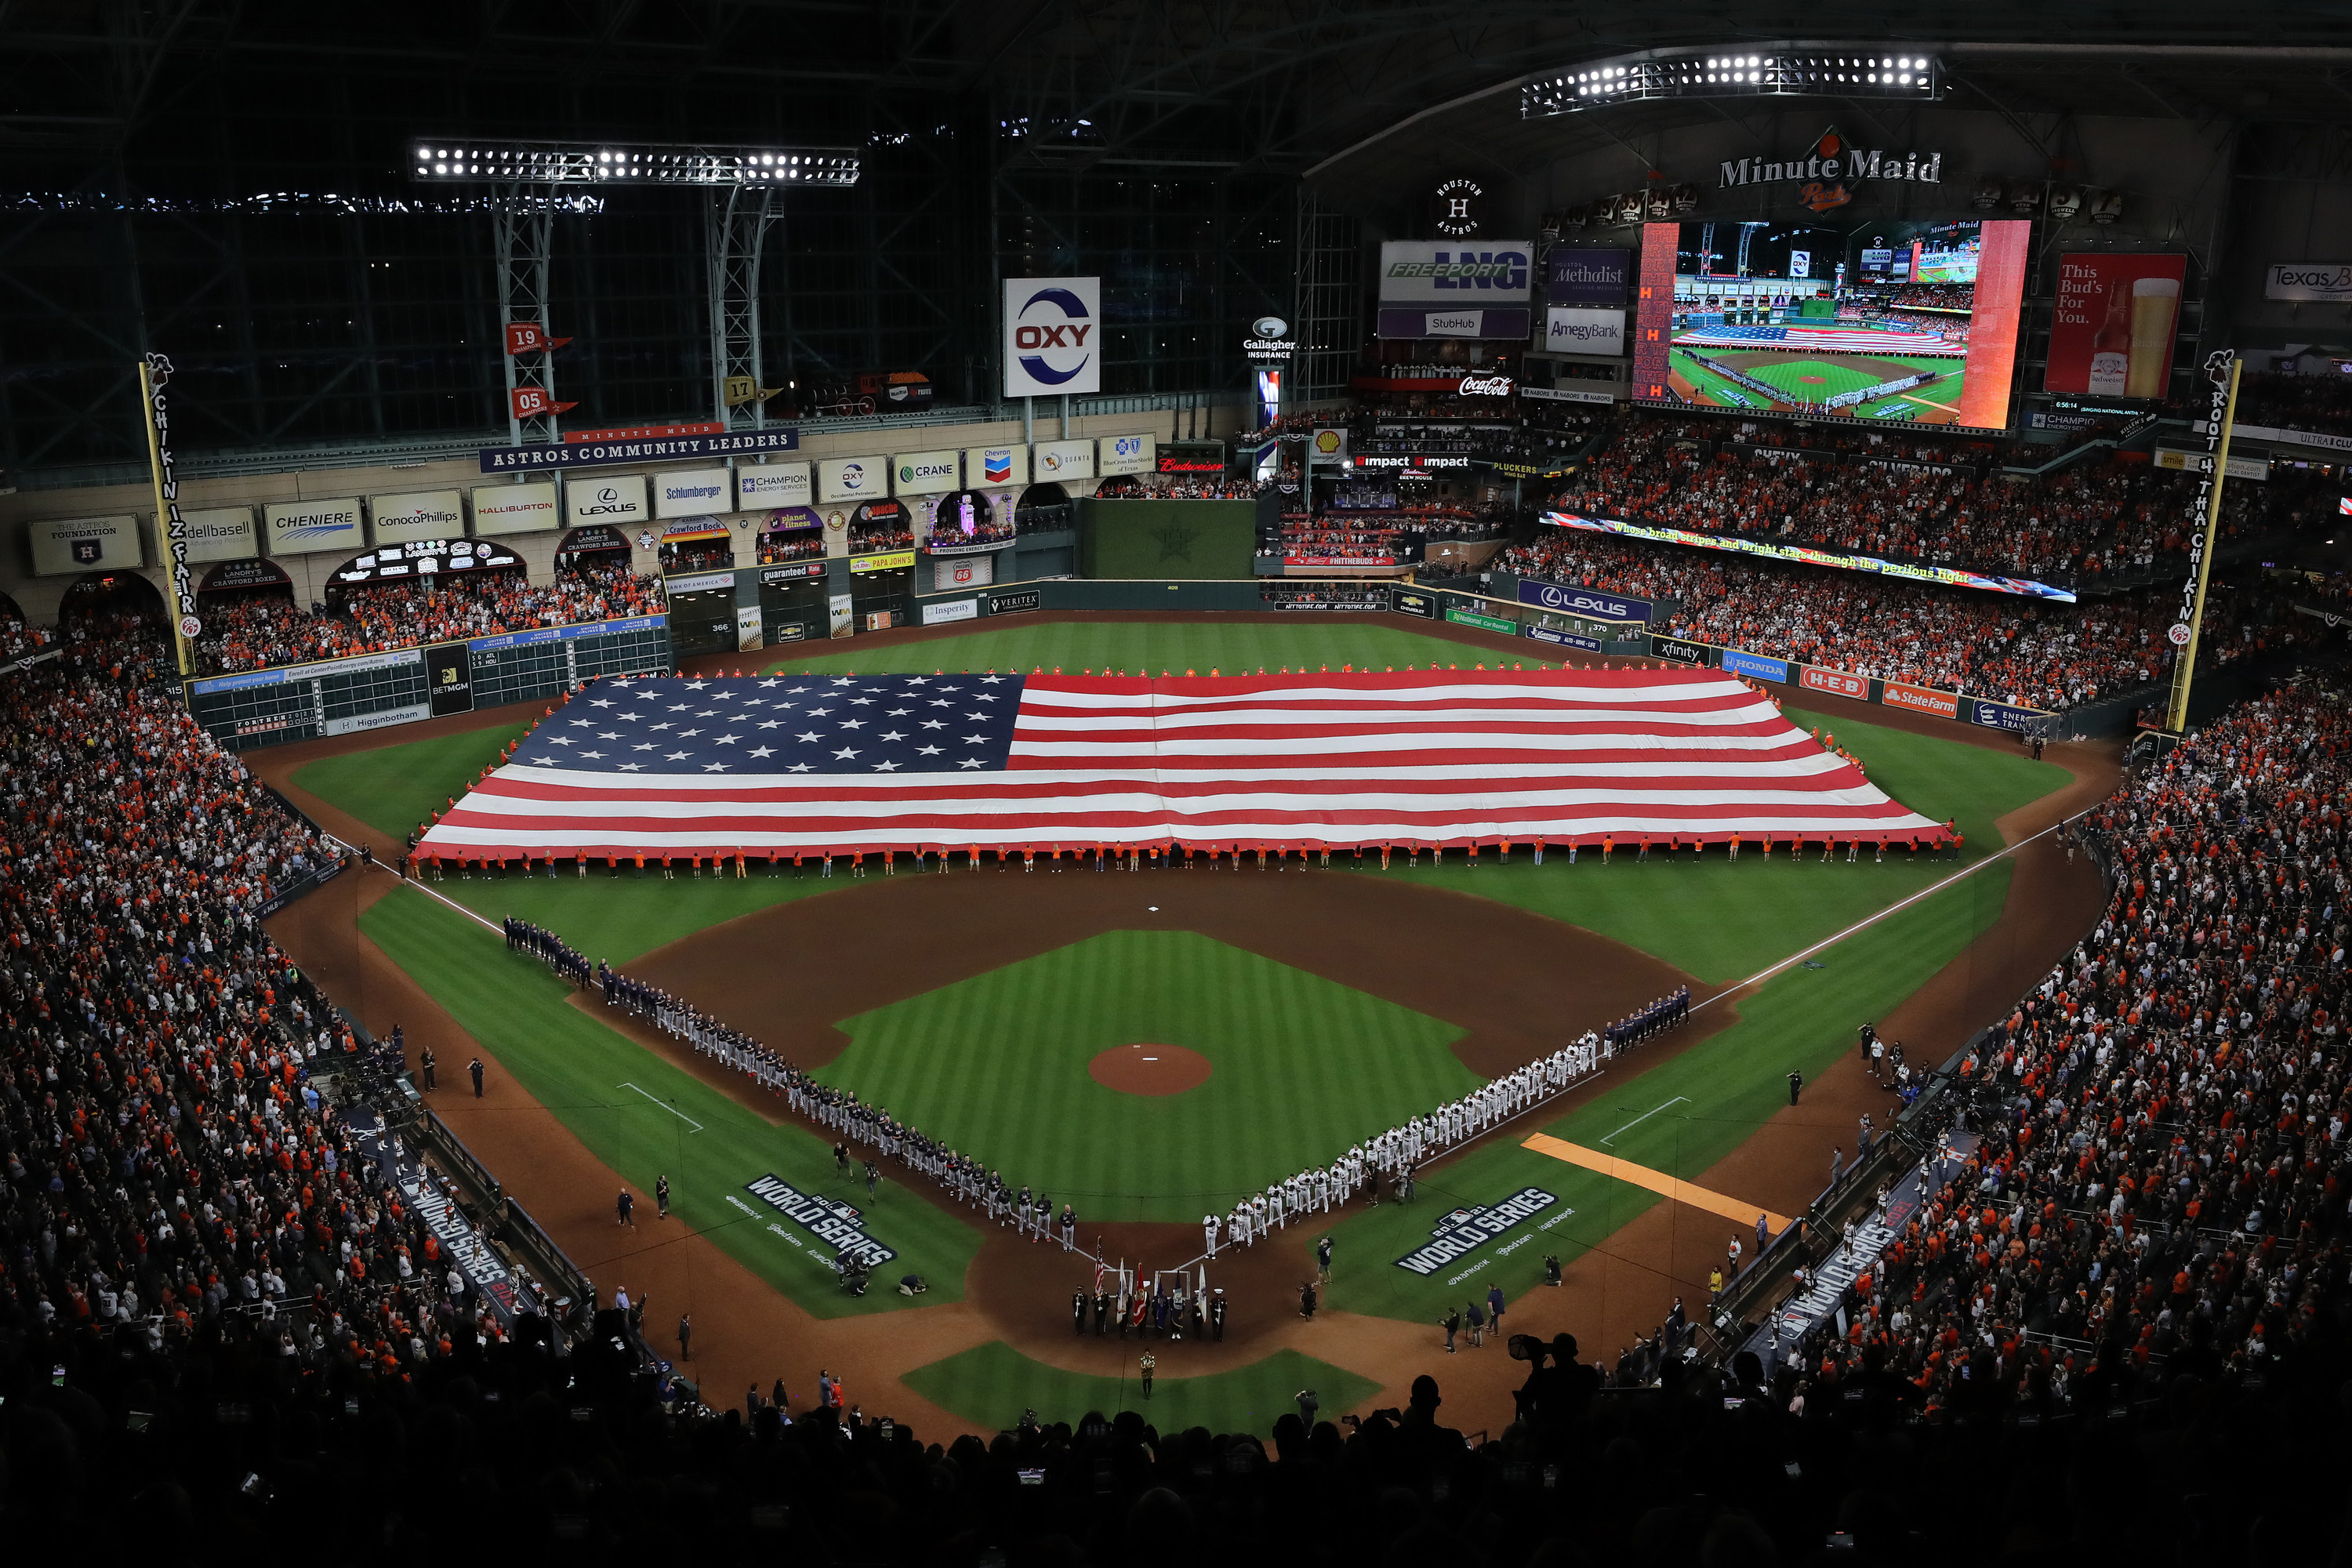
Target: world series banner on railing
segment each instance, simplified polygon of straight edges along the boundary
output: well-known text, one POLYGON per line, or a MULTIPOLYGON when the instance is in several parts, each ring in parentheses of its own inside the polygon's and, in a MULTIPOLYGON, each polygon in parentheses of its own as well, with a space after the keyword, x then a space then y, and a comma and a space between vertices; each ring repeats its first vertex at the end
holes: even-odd
POLYGON ((1564 511, 1546 511, 1541 518, 1549 525, 1748 555, 1781 562, 1866 573, 1896 578, 2067 603, 2077 602, 2075 592, 2032 579, 1980 574, 1956 567, 1933 566, 1808 545, 1784 544, 1747 536, 1644 525, 1564 511))

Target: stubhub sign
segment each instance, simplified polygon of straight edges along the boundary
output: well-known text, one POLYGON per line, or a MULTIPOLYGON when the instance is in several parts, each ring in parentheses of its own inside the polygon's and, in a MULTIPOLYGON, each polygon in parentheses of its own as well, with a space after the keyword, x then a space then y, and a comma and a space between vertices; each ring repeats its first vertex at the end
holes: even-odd
POLYGON ((1650 622, 1654 607, 1648 600, 1522 578, 1517 587, 1517 601, 1552 611, 1582 616, 1602 620, 1650 622))

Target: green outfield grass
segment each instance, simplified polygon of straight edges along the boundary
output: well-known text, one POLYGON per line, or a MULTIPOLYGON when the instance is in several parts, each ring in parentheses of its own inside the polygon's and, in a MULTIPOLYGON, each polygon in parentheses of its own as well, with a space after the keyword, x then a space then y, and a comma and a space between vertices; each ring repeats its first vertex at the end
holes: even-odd
POLYGON ((979 1426, 1013 1429, 1027 1411, 1034 1411, 1042 1423, 1076 1422, 1089 1412, 1110 1415, 1134 1409, 1162 1434, 1204 1426, 1208 1430, 1268 1436, 1282 1415, 1297 1413, 1295 1395, 1303 1387, 1316 1391, 1322 1418, 1330 1419, 1375 1394, 1381 1384, 1293 1349, 1285 1349, 1246 1367, 1203 1376, 1178 1377, 1169 1374, 1184 1359, 1182 1348, 1150 1342, 1160 1362, 1151 1399, 1141 1397, 1137 1365, 1144 1342, 1107 1338, 1082 1342, 1080 1355, 1105 1363, 1102 1373, 1075 1373, 1036 1362, 1000 1340, 908 1372, 900 1381, 924 1397, 979 1426))
MULTIPOLYGON (((1823 951, 1820 969, 1790 968, 1740 1002, 1738 1023, 1646 1072, 1638 1052, 1611 1068, 1607 1093, 1542 1131, 1686 1180, 1697 1180, 1787 1105, 1786 1076, 1793 1068, 1810 1079, 1853 1047, 1858 1024, 1883 1018, 1999 918, 2008 884, 2006 865, 1992 867, 1823 951)), ((1415 1204, 1356 1209, 1336 1230, 1330 1307, 1412 1321, 1433 1321, 1494 1280, 1514 1300, 1538 1285, 1547 1251, 1570 1263, 1663 1199, 1646 1189, 1520 1148, 1527 1129, 1508 1138, 1451 1164, 1423 1183, 1415 1204), (1477 1250, 1423 1279, 1395 1262, 1428 1244, 1432 1228, 1454 1206, 1492 1205, 1530 1185, 1552 1194, 1559 1202, 1477 1250)), ((1826 1118, 1766 1135, 1789 1140, 1791 1158, 1817 1164, 1824 1186, 1832 1145, 1852 1155, 1857 1142, 1854 1123, 1826 1118)), ((1728 1221, 1684 1210, 1690 1223, 1720 1233, 1717 1247, 1740 1227, 1728 1221)), ((1742 1237, 1753 1256, 1753 1232, 1742 1237)))
POLYGON ((1518 663, 1529 668, 1557 668, 1559 662, 1514 651, 1507 656, 1405 629, 1302 617, 1298 622, 1262 623, 1211 619, 1196 622, 1021 622, 942 639, 768 658, 762 668, 835 674, 849 671, 881 673, 1003 669, 1122 670, 1129 674, 1219 670, 1225 674, 1283 669, 1428 668, 1433 664, 1518 663))
MULTIPOLYGON (((1595 930, 1714 984, 1739 980, 1955 873, 1960 864, 1903 851, 1877 863, 1820 865, 1818 847, 1801 864, 1781 851, 1766 860, 1750 846, 1736 865, 1719 851, 1633 863, 1622 847, 1607 868, 1588 853, 1573 868, 1555 850, 1538 869, 1522 851, 1505 868, 1489 859, 1475 871, 1463 858, 1386 873, 1517 905, 1553 919, 1595 930)), ((1996 818, 2063 786, 2071 777, 2063 768, 2015 753, 1786 707, 1790 722, 1823 731, 1861 760, 1870 779, 1897 801, 1931 819, 1954 821, 1966 840, 1963 865, 2000 849, 1996 818)), ((2006 869, 1987 871, 2005 888, 2006 869)))
MULTIPOLYGON (((1866 387, 1889 378, 1879 367, 1895 364, 1909 369, 1956 373, 1948 379, 1915 390, 1916 395, 1940 404, 1956 404, 1964 384, 1958 373, 1965 362, 1946 356, 1873 355, 1868 368, 1834 356, 1822 356, 1760 365, 1738 363, 1741 350, 1707 350, 1708 357, 1788 394, 1789 401, 1819 403, 1839 394, 1866 387), (1819 376, 1819 382, 1805 382, 1807 376, 1819 376)), ((1763 407, 1762 396, 1700 364, 1689 351, 1677 349, 1670 353, 1671 363, 1696 387, 1729 407, 1763 407)), ((1843 411, 1856 417, 1917 418, 1930 410, 1899 394, 1861 404, 1843 411)))
POLYGON ((819 1074, 1049 1197, 1074 1205, 1082 1220, 1195 1220, 1309 1165, 1327 1162, 1354 1141, 1466 1092, 1481 1081, 1447 1048, 1461 1028, 1193 932, 1118 930, 841 1022, 853 1043, 819 1074), (1181 1094, 1148 1097, 1108 1089, 1088 1075, 1095 1056, 1139 1042, 1189 1047, 1210 1060, 1212 1077, 1181 1094))
POLYGON ((508 742, 522 736, 540 715, 533 710, 529 719, 413 742, 352 752, 307 763, 294 773, 291 783, 400 842, 454 799, 462 798, 485 766, 496 763, 508 742))
POLYGON ((835 1285, 831 1248, 745 1189, 771 1173, 803 1191, 845 1199, 864 1212, 866 1228, 899 1256, 874 1271, 879 1281, 919 1271, 932 1282, 923 1305, 961 1299, 964 1271, 979 1245, 980 1234, 927 1199, 887 1180, 876 1198, 835 1175, 827 1143, 794 1127, 775 1125, 569 1004, 570 989, 536 960, 507 951, 499 936, 415 889, 404 888, 382 900, 362 918, 362 929, 601 1162, 647 1195, 659 1173, 670 1176, 676 1218, 666 1235, 642 1201, 635 1232, 614 1230, 608 1253, 573 1257, 600 1286, 628 1281, 627 1256, 673 1239, 687 1228, 700 1232, 816 1317, 835 1317, 886 1310, 915 1302, 879 1284, 862 1299, 843 1294, 835 1285))

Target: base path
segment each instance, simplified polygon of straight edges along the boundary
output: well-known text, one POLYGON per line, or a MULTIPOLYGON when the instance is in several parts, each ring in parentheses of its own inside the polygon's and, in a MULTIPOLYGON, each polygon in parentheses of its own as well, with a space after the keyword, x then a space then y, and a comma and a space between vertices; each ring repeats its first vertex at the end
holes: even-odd
MULTIPOLYGON (((1108 929, 1168 920, 1465 1026, 1457 1052, 1475 1071, 1494 1075, 1681 982, 1668 967, 1621 945, 1484 900, 1363 879, 1296 872, 996 874, 871 878, 843 898, 775 908, 655 953, 667 979, 808 1066, 831 1058, 845 1042, 824 1022, 877 1004, 879 985, 907 995, 1108 929), (844 975, 838 963, 792 962, 800 1005, 785 1012, 758 984, 779 952, 802 960, 852 952, 891 954, 888 976, 844 975), (757 936, 795 942, 729 976, 709 953, 757 936), (1360 951, 1363 935, 1409 913, 1409 952, 1360 951), (1572 963, 1579 1007, 1559 1013, 1560 963, 1572 963)), ((1003 1229, 987 1237, 968 1275, 966 1301, 819 1321, 677 1222, 650 1222, 651 1194, 637 1193, 640 1226, 623 1232, 613 1222, 614 1175, 355 928, 361 910, 396 885, 383 872, 343 877, 268 922, 293 959, 379 1035, 404 1024, 412 1048, 432 1045, 443 1083, 427 1100, 598 1283, 651 1295, 647 1336, 665 1349, 678 1310, 694 1314, 697 1376, 712 1405, 740 1405, 744 1385, 784 1377, 803 1409, 819 1365, 844 1375, 851 1398, 908 1421, 928 1439, 971 1428, 899 1384, 901 1373, 1000 1338, 1054 1365, 1109 1373, 1115 1351, 1067 1332, 1067 1301, 1080 1260, 1003 1229), (473 1099, 461 1068, 477 1053, 489 1064, 488 1095, 473 1099)), ((1382 1384, 1365 1407, 1401 1404, 1412 1375, 1437 1374, 1453 1425, 1501 1426, 1525 1370, 1497 1344, 1448 1357, 1433 1328, 1326 1310, 1309 1324, 1289 1306, 1295 1284, 1311 1276, 1315 1226, 1297 1226, 1214 1270, 1235 1304, 1226 1343, 1160 1346, 1163 1378, 1224 1371, 1293 1346, 1382 1384)), ((2020 996, 2095 921, 2105 897, 2095 868, 2053 836, 2019 853, 2001 919, 1880 1025, 1917 1063, 1938 1061, 2020 996)), ((1695 1309, 1735 1221, 1696 1205, 1661 1202, 1568 1267, 1561 1289, 1533 1291, 1510 1304, 1510 1331, 1577 1333, 1589 1361, 1654 1329, 1677 1294, 1695 1309)), ((1785 1213, 1800 1213, 1826 1179, 1826 1155, 1869 1110, 1884 1124, 1893 1102, 1852 1054, 1692 1184, 1785 1213)), ((249 765, 331 830, 388 856, 401 847, 294 787, 289 775, 302 761, 531 716, 523 706, 383 733, 248 752, 249 765)), ((2074 773, 2074 784, 2001 820, 2011 844, 2107 795, 2118 775, 2112 747, 2056 745, 2048 756, 2074 773)), ((1817 713, 2003 750, 2014 737, 1818 692, 1767 688, 1817 713)), ((1172 1265, 1200 1251, 1198 1226, 1102 1226, 1107 1252, 1172 1265)), ((1528 644, 1443 622, 1410 627, 1492 655, 1528 658, 1528 644)), ((1644 1068, 1732 1021, 1732 998, 1645 1051, 1644 1068)), ((664 1038, 641 1042, 751 1101, 742 1082, 664 1038)), ((1613 1087, 1605 1074, 1539 1116, 1543 1122, 1613 1087)), ((1069 614, 1066 620, 1197 619, 1129 614, 1069 614)), ((945 629, 882 634, 884 640, 929 640, 945 629)), ((751 658, 720 655, 688 665, 746 666, 751 658)), ((1328 616, 1397 628, 1395 616, 1328 616)), ((1539 1121, 1500 1132, 1524 1139, 1539 1121)))

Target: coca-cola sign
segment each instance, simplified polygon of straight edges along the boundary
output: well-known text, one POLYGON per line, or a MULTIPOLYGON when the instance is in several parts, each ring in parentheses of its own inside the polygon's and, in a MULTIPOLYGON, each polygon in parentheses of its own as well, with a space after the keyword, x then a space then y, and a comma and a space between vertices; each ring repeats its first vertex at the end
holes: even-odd
POLYGON ((1471 374, 1462 377, 1455 390, 1457 395, 1505 397, 1512 395, 1515 388, 1513 379, 1507 375, 1495 374, 1488 375, 1471 374))

